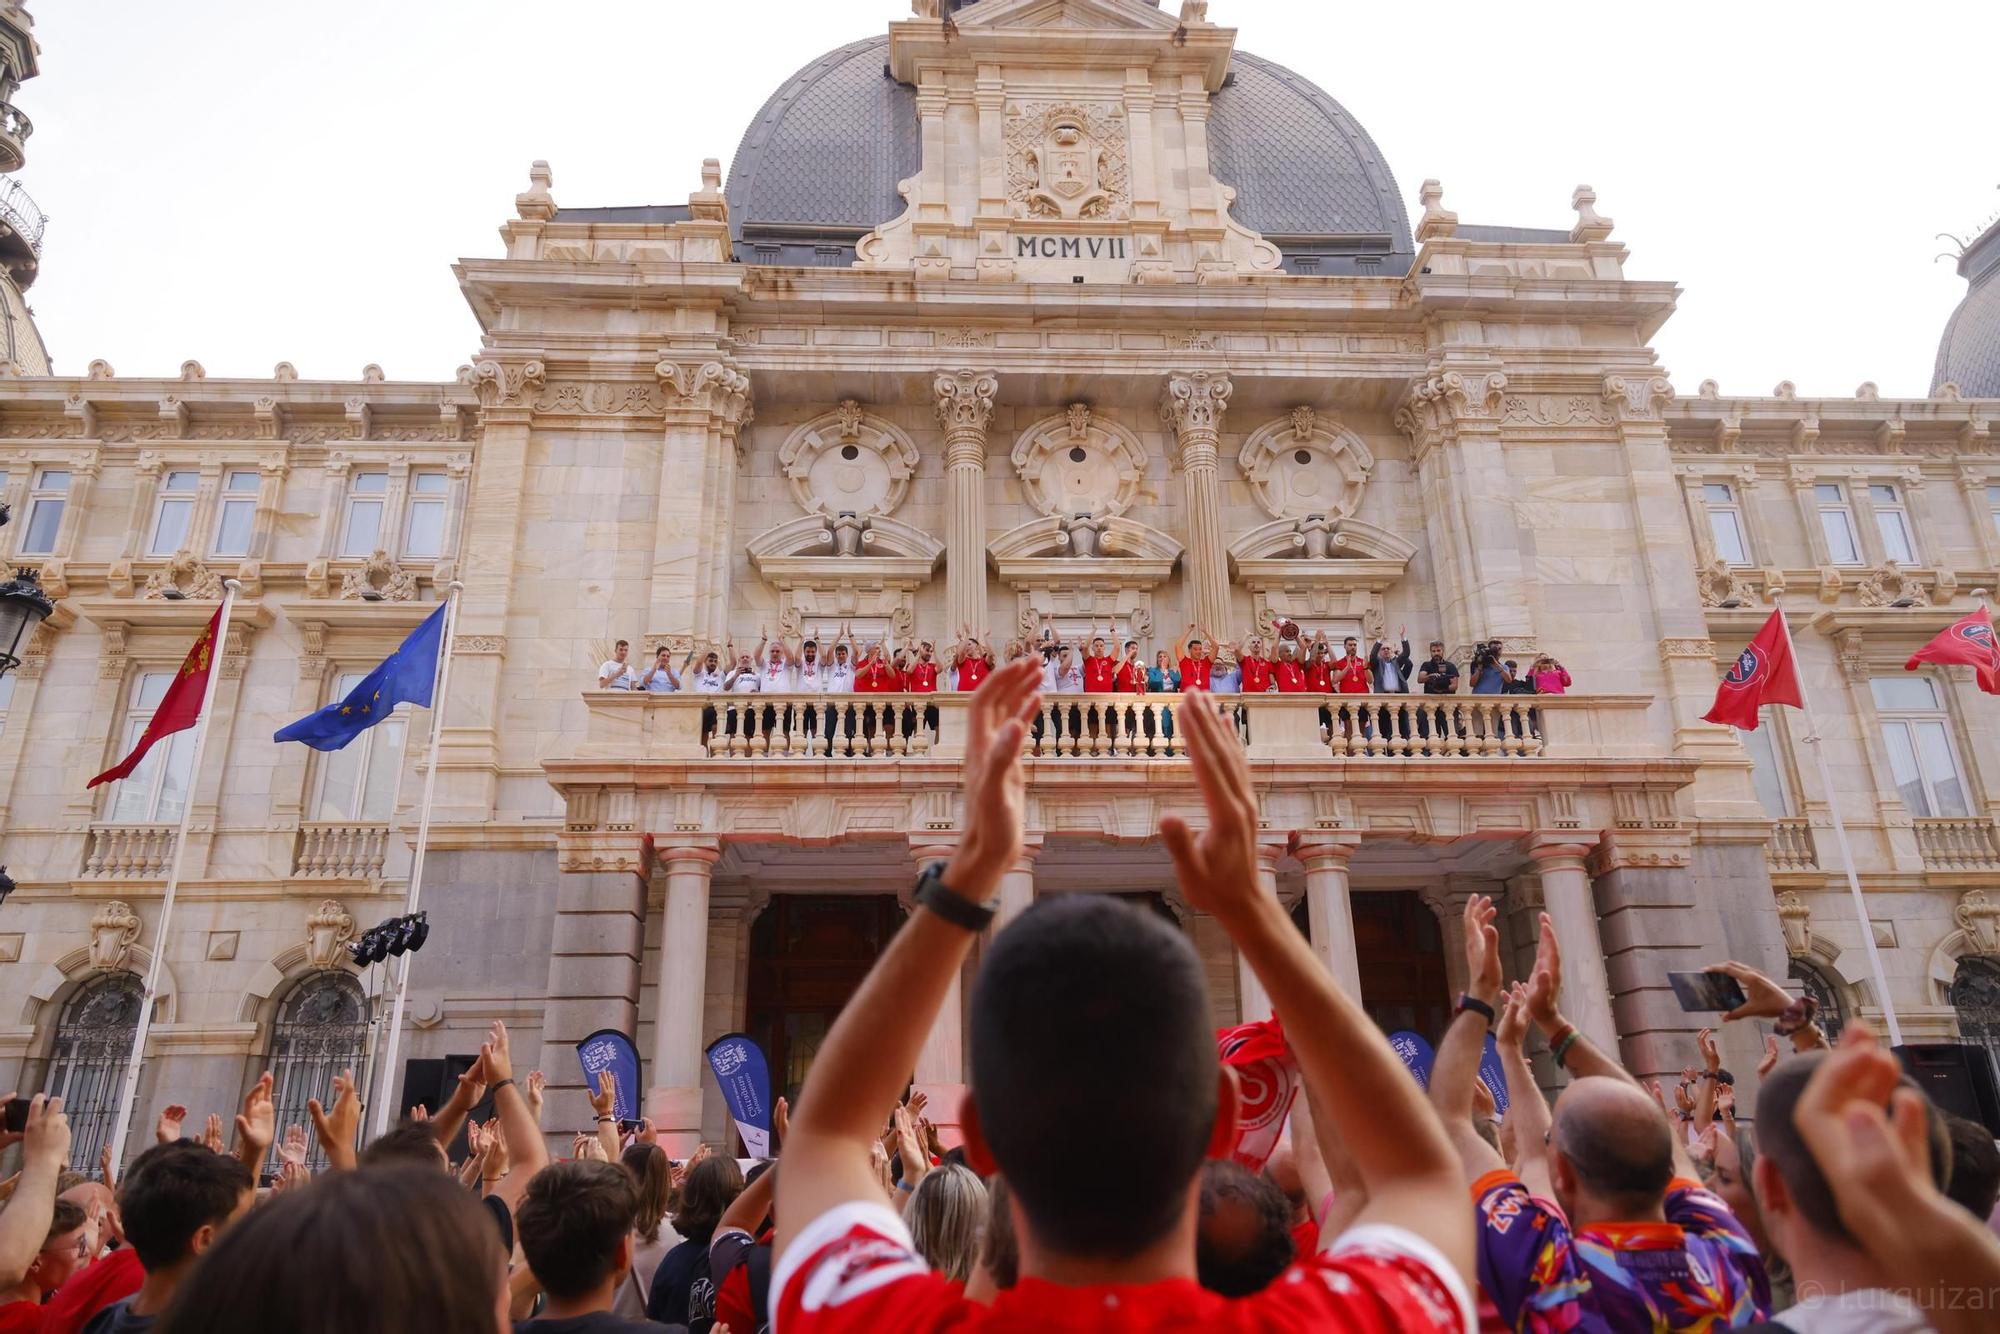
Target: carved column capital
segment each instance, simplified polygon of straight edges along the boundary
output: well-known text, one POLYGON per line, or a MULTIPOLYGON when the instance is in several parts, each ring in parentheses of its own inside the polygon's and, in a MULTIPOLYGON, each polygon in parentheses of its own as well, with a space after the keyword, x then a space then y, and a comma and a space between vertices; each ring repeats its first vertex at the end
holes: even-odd
POLYGON ((461 370, 461 379, 472 386, 484 408, 527 408, 541 389, 545 378, 545 365, 539 358, 507 362, 487 358, 461 370))
POLYGON ((704 412, 727 427, 739 427, 748 423, 754 416, 750 378, 730 364, 716 359, 695 364, 662 359, 654 368, 660 385, 672 406, 704 412))
POLYGON ((945 434, 947 466, 985 466, 987 432, 999 387, 997 374, 991 371, 961 370, 939 372, 935 377, 933 387, 935 412, 945 434))
POLYGON ((1506 376, 1498 371, 1443 370, 1413 382, 1394 413, 1394 425, 1421 446, 1451 436, 1470 425, 1497 428, 1507 382, 1506 376))
POLYGON ((1173 430, 1178 445, 1181 466, 1185 469, 1204 468, 1212 470, 1216 467, 1221 426, 1234 387, 1226 373, 1202 370, 1169 374, 1163 387, 1160 408, 1161 417, 1173 430))

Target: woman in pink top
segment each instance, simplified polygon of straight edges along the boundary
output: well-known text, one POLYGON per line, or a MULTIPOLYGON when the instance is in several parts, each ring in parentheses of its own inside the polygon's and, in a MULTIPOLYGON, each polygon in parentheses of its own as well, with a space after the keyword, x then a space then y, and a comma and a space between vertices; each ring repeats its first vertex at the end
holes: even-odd
POLYGON ((1532 667, 1530 677, 1536 694, 1551 695, 1562 695, 1571 683, 1571 676, 1559 662, 1546 654, 1537 658, 1532 667))

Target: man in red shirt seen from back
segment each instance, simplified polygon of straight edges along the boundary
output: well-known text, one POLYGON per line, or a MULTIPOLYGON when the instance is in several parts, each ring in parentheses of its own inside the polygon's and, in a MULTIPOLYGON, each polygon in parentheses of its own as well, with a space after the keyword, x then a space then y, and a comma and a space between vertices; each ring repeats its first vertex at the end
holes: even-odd
POLYGON ((948 863, 925 871, 914 894, 918 905, 822 1042, 792 1123, 777 1188, 773 1326, 792 1334, 856 1330, 1341 1330, 1407 1334, 1470 1329, 1474 1229, 1453 1150, 1436 1113, 1357 1002, 1340 991, 1258 875, 1256 798, 1233 729, 1204 696, 1182 712, 1187 747, 1208 812, 1201 835, 1173 816, 1160 823, 1184 895, 1225 929, 1283 1015, 1302 1077, 1322 1111, 1327 1139, 1344 1145, 1368 1196, 1354 1227, 1253 1296, 1231 1300, 1199 1287, 1194 1266, 1201 1161, 1235 1143, 1237 1083, 1218 1061, 1201 960, 1181 933, 1107 895, 1053 895, 1020 914, 985 948, 969 1011, 971 1088, 960 1117, 970 1164, 1005 1175, 1012 1198, 1021 1277, 986 1308, 968 1302, 960 1285, 929 1270, 883 1195, 870 1156, 886 1108, 894 1104, 972 947, 993 915, 986 905, 1022 853, 1026 722, 1037 712, 1040 664, 1030 659, 999 670, 967 710, 964 835, 948 863), (1071 1145, 1080 1124, 1117 1125, 1079 1171, 1071 1145))

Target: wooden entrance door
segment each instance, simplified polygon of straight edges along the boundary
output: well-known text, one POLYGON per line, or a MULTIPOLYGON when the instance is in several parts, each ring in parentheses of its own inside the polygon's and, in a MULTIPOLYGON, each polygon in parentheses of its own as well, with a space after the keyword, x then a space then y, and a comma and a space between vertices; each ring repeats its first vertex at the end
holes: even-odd
POLYGON ((763 1047, 772 1066, 773 1095, 796 1100, 815 1055, 833 1021, 884 949, 904 918, 895 897, 886 895, 780 895, 775 895, 752 929, 746 1000, 746 1032, 763 1047))

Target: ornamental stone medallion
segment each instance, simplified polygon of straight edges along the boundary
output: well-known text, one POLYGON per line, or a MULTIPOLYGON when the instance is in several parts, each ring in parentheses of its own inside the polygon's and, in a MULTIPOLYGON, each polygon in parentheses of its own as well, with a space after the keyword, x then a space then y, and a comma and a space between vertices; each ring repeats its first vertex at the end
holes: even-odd
POLYGON ((1247 439, 1237 461, 1259 504, 1276 519, 1303 519, 1315 515, 1342 519, 1355 513, 1375 462, 1371 452, 1358 435, 1306 406, 1299 406, 1285 418, 1266 424, 1247 439))
POLYGON ((779 461, 797 502, 807 514, 871 516, 891 514, 902 502, 919 457, 913 442, 894 426, 865 412, 856 400, 844 400, 835 409, 797 428, 780 448, 779 461))
POLYGON ((1010 458, 1023 483, 1027 502, 1042 514, 1071 520, 1084 515, 1099 517, 1121 515, 1138 500, 1147 460, 1139 439, 1123 426, 1094 414, 1087 403, 1071 403, 1063 413, 1036 422, 1020 436, 1010 458))
POLYGON ((1009 105, 1006 124, 1008 191, 1016 217, 1054 219, 1123 218, 1129 210, 1126 132, 1122 108, 1065 102, 1033 101, 1009 105))

